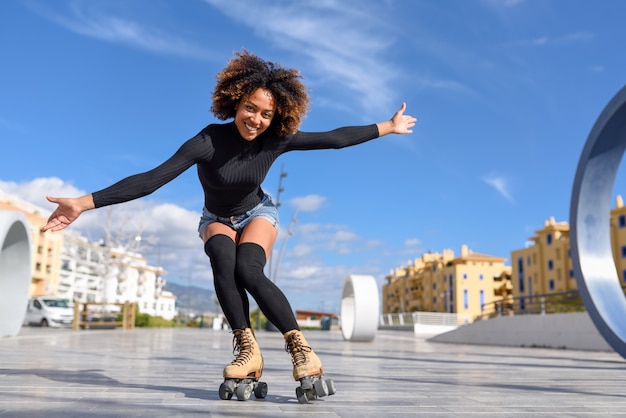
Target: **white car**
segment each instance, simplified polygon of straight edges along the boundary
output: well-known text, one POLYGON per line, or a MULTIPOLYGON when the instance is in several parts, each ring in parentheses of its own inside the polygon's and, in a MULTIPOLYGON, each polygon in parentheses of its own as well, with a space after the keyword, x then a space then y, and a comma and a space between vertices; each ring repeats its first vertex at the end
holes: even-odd
POLYGON ((47 297, 34 297, 29 300, 24 323, 28 325, 38 325, 44 327, 71 327, 74 319, 74 312, 73 307, 68 304, 67 300, 61 298, 47 297))

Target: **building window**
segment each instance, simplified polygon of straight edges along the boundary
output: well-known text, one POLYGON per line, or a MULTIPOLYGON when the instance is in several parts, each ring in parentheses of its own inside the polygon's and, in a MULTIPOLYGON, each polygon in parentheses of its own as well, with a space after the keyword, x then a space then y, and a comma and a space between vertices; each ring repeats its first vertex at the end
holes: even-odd
POLYGON ((574 277, 574 273, 573 269, 570 269, 569 272, 569 277, 572 278, 576 278, 574 277))
POLYGON ((437 298, 435 295, 433 298, 433 304, 436 305, 437 303, 437 298))
POLYGON ((618 219, 619 219, 619 227, 622 228, 626 227, 626 215, 622 214, 623 215, 620 215, 618 219))
POLYGON ((621 254, 622 258, 626 258, 626 246, 622 246, 621 249, 621 254))
POLYGON ((433 284, 433 290, 436 290, 437 288, 437 284, 435 281, 433 284))
POLYGON ((482 310, 483 305, 484 307, 485 301, 484 294, 484 290, 481 289, 479 293, 480 305, 482 310))
POLYGON ((524 293, 525 290, 524 285, 523 263, 523 259, 521 256, 518 260, 518 268, 519 272, 518 283, 520 293, 524 293))
POLYGON ((463 275, 463 279, 466 280, 467 278, 467 273, 464 273, 463 275))
POLYGON ((555 283, 554 279, 550 279, 549 282, 549 288, 550 290, 554 290, 555 288, 555 283))
POLYGON ((479 280, 481 280, 482 281, 484 276, 483 275, 481 272, 479 275, 479 280))
POLYGON ((468 290, 464 288, 463 293, 464 309, 467 310, 469 309, 469 299, 468 290))
POLYGON ((553 264, 553 260, 549 259, 551 260, 548 260, 548 270, 553 270, 554 265, 553 264))
POLYGON ((552 234, 548 233, 546 237, 546 241, 547 245, 551 245, 552 241, 552 234))
POLYGON ((531 257, 529 256, 527 256, 527 265, 530 266, 531 264, 531 257))

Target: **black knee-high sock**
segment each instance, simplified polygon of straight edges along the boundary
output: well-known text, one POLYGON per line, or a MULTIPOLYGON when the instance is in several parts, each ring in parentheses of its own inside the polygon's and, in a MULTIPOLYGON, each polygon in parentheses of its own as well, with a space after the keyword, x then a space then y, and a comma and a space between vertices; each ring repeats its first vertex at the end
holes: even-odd
POLYGON ((250 328, 249 302, 247 294, 245 290, 235 279, 236 251, 236 246, 233 240, 228 236, 221 234, 217 234, 207 240, 204 247, 206 254, 210 257, 214 278, 214 285, 217 297, 226 318, 232 329, 239 329, 250 328))
POLYGON ((299 329, 295 316, 287 299, 281 290, 271 281, 266 277, 263 270, 266 263, 266 255, 264 249, 256 243, 244 243, 237 246, 236 264, 235 273, 238 280, 243 286, 254 298, 262 311, 266 316, 283 334, 288 331, 295 329, 299 329))

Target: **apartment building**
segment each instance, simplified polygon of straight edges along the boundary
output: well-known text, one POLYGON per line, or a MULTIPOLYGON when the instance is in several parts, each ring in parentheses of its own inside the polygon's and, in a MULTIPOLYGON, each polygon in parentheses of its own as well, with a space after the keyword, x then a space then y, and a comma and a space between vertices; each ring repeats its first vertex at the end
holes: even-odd
POLYGON ((110 248, 101 242, 92 242, 77 234, 66 231, 62 255, 62 264, 59 291, 57 296, 81 302, 94 302, 117 303, 132 302, 137 304, 141 313, 172 319, 177 315, 176 298, 171 292, 164 291, 166 270, 159 266, 151 266, 141 254, 119 247, 110 248))
POLYGON ((446 248, 441 254, 431 252, 424 254, 402 267, 397 268, 388 275, 382 290, 383 313, 394 313, 418 311, 456 313, 473 320, 483 315, 485 307, 494 310, 497 303, 506 302, 511 296, 512 288, 510 282, 510 266, 505 266, 506 258, 472 252, 467 246, 463 244, 460 256, 456 257, 452 250, 446 248))
POLYGON ((544 223, 544 227, 536 231, 534 236, 530 238, 526 247, 511 251, 513 295, 519 299, 519 309, 525 311, 527 302, 533 302, 530 298, 534 295, 564 292, 577 289, 576 279, 573 273, 570 255, 569 224, 565 222, 558 222, 552 217, 544 223))
POLYGON ((611 212, 611 218, 610 225, 611 231, 612 249, 618 275, 622 285, 626 285, 626 208, 622 196, 618 195, 616 198, 616 206, 611 212))
MULTIPOLYGON (((518 309, 525 311, 528 304, 538 302, 532 298, 536 295, 548 295, 578 290, 576 278, 573 271, 571 259, 569 226, 568 222, 558 222, 552 217, 544 223, 543 228, 535 231, 535 235, 530 238, 526 247, 511 252, 513 294, 519 304, 518 309)), ((615 208, 611 210, 609 219, 611 243, 617 274, 622 286, 626 286, 626 210, 622 197, 617 195, 615 208)))
POLYGON ((63 243, 63 234, 42 233, 40 229, 47 221, 47 215, 45 210, 0 190, 0 210, 7 210, 18 211, 24 214, 26 217, 31 236, 32 252, 32 276, 30 290, 30 295, 53 295, 58 292, 60 271, 61 269, 61 255, 63 243))
POLYGON ((69 230, 53 233, 41 233, 40 229, 47 221, 47 215, 45 210, 6 193, 0 191, 0 210, 16 210, 25 214, 31 234, 32 250, 32 277, 30 296, 53 296, 81 302, 102 302, 115 303, 136 302, 141 313, 172 319, 177 315, 176 304, 176 296, 164 289, 166 283, 164 279, 166 272, 162 267, 148 265, 147 260, 139 254, 122 248, 110 248, 99 242, 92 242, 76 233, 69 230))

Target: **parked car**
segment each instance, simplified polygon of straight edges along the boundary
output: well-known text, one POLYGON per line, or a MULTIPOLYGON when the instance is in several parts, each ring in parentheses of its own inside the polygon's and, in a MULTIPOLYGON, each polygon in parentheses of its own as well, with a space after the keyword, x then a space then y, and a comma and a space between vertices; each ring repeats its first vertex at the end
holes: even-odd
POLYGON ((44 327, 71 327, 74 319, 74 312, 73 307, 69 304, 67 300, 61 298, 47 297, 34 297, 29 300, 24 323, 28 325, 38 325, 44 327))

